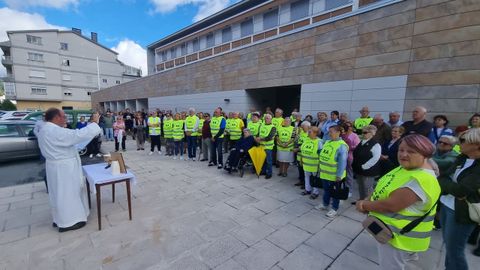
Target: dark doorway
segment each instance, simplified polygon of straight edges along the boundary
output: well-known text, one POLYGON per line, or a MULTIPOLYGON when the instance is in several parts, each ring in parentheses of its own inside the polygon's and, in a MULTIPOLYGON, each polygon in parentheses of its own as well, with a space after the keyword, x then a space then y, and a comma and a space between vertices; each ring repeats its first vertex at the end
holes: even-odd
POLYGON ((62 106, 62 110, 73 110, 73 107, 71 106, 62 106))
POLYGON ((266 107, 270 107, 274 113, 275 108, 281 108, 284 112, 284 116, 289 116, 294 109, 299 109, 300 101, 301 85, 293 85, 291 86, 286 86, 263 88, 250 89, 246 89, 247 96, 250 98, 250 102, 252 102, 256 109, 264 113, 266 107))

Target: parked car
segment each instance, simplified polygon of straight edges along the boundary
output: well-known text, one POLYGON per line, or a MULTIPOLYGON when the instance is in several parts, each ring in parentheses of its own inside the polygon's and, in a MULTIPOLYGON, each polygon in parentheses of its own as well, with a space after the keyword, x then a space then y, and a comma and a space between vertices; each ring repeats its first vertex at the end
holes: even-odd
MULTIPOLYGON (((76 126, 82 116, 84 116, 87 121, 90 117, 92 113, 92 111, 88 110, 64 110, 65 114, 67 118, 67 124, 72 128, 76 128, 76 126)), ((23 118, 23 120, 37 121, 38 120, 42 119, 43 117, 44 112, 40 111, 36 112, 34 112, 30 113, 23 118)))
POLYGON ((5 111, 5 113, 1 115, 0 116, 0 120, 21 120, 27 115, 31 112, 28 111, 5 111))
POLYGON ((9 160, 37 157, 40 155, 37 139, 33 132, 35 125, 32 121, 14 120, 5 121, 0 119, 0 162, 11 161, 9 160))

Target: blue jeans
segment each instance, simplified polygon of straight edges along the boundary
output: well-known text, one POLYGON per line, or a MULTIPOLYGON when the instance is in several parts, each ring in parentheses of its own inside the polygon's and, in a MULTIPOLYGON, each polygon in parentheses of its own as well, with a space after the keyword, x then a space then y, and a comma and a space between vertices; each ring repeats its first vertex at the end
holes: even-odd
POLYGON ((105 128, 106 135, 105 136, 107 141, 113 141, 114 139, 113 132, 113 128, 105 128))
POLYGON ((223 138, 217 138, 211 145, 212 149, 211 154, 211 160, 210 162, 214 164, 218 164, 223 165, 223 153, 222 148, 223 142, 223 138))
POLYGON ((195 158, 196 156, 197 140, 197 136, 187 136, 187 144, 188 154, 188 158, 195 158))
POLYGON ((182 155, 183 157, 183 152, 184 148, 183 145, 183 141, 174 141, 175 150, 174 152, 176 157, 179 153, 181 157, 182 155))
POLYGON ((337 199, 332 198, 329 192, 329 188, 336 182, 322 179, 324 192, 323 197, 323 205, 327 207, 330 205, 330 201, 332 201, 332 209, 336 211, 338 210, 339 206, 339 200, 337 199))
POLYGON ((468 266, 465 254, 465 250, 468 238, 474 229, 476 225, 474 224, 461 224, 456 222, 455 217, 455 211, 451 209, 444 205, 442 205, 440 215, 440 223, 441 221, 443 239, 445 244, 446 251, 445 268, 447 270, 467 270, 468 266))
POLYGON ((273 162, 272 155, 272 150, 265 150, 266 154, 266 159, 264 165, 262 169, 262 172, 266 172, 264 173, 268 176, 271 176, 272 174, 272 166, 273 162))

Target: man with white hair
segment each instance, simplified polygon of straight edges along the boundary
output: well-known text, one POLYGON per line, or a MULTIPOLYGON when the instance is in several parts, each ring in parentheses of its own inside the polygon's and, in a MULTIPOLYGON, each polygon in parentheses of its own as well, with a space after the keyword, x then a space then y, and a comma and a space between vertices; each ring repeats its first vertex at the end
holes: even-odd
POLYGON ((402 136, 406 136, 410 134, 419 134, 428 137, 428 136, 431 131, 433 127, 433 123, 430 122, 426 120, 427 109, 425 107, 421 106, 416 106, 412 113, 412 119, 411 121, 407 121, 401 125, 405 128, 405 132, 402 136))
POLYGON ((195 161, 196 155, 196 151, 197 133, 199 125, 199 118, 195 113, 195 109, 193 108, 189 108, 188 113, 189 111, 189 115, 186 117, 185 122, 185 128, 186 138, 187 142, 188 156, 187 160, 190 160, 195 161))
POLYGON ((388 125, 393 128, 394 127, 396 126, 400 126, 404 123, 400 120, 400 113, 396 111, 389 113, 389 120, 385 123, 388 125))
POLYGON ((391 133, 391 128, 385 123, 382 115, 380 114, 376 114, 372 123, 373 125, 377 127, 377 131, 374 137, 375 140, 382 146, 385 142, 389 142, 392 138, 391 133))
POLYGON ((363 127, 370 125, 373 120, 373 118, 369 116, 369 112, 370 114, 369 107, 365 106, 359 111, 361 115, 359 118, 355 119, 353 127, 354 127, 354 129, 355 133, 359 134, 363 133, 362 132, 363 127))

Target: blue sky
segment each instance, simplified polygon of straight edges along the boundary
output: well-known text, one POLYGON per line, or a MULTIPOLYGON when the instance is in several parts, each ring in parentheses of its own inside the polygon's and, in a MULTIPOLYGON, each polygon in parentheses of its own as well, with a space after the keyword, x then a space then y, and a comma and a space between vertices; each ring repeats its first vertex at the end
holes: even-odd
POLYGON ((144 48, 149 44, 181 29, 238 1, 239 0, 0 0, 0 41, 7 40, 6 31, 15 30, 56 28, 70 29, 74 27, 82 29, 83 34, 89 36, 91 32, 97 32, 100 43, 119 52, 119 59, 127 64, 142 68, 146 74, 146 57, 144 48))

